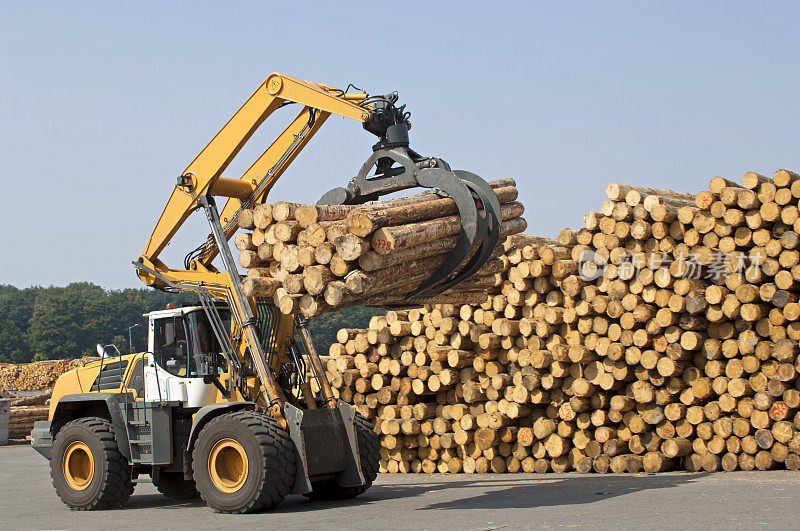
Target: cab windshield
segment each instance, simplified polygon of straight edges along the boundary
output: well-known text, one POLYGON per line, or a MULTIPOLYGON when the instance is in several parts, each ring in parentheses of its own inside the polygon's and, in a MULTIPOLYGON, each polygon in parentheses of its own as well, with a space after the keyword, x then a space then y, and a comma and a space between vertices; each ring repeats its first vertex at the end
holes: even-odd
MULTIPOLYGON (((202 377, 208 375, 217 376, 226 370, 221 348, 206 315, 201 309, 183 315, 154 320, 154 354, 157 364, 171 374, 181 377, 202 377)), ((228 329, 230 324, 230 311, 220 311, 224 326, 228 329)))

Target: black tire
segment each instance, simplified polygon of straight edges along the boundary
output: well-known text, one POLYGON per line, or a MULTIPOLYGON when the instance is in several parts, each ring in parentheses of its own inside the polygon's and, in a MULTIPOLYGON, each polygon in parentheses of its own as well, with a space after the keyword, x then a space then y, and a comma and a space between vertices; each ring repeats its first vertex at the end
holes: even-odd
POLYGON ((294 481, 295 467, 295 451, 288 434, 271 417, 251 411, 237 411, 220 415, 209 422, 199 434, 193 452, 193 475, 196 487, 204 501, 217 512, 230 513, 245 513, 268 509, 277 505, 289 494, 294 481), (211 476, 209 460, 215 447, 226 440, 234 440, 245 453, 247 470, 242 483, 234 492, 226 492, 218 488, 211 476))
POLYGON ((64 503, 74 510, 98 510, 112 508, 122 504, 128 500, 133 493, 134 487, 131 477, 131 469, 127 460, 119 450, 112 426, 108 420, 97 417, 87 417, 68 422, 58 431, 53 445, 51 461, 51 473, 52 481, 58 495, 64 503), (90 462, 91 473, 86 472, 81 465, 90 462), (76 481, 85 480, 86 485, 75 489, 76 481), (66 469, 64 465, 67 450, 70 450, 66 469), (85 454, 90 454, 87 462, 85 454))
POLYGON ((360 462, 365 483, 357 487, 342 487, 332 480, 312 482, 312 491, 304 495, 313 500, 338 500, 354 498, 369 489, 376 478, 378 473, 380 456, 379 447, 379 439, 372 424, 361 413, 356 412, 354 422, 358 443, 360 462))
POLYGON ((160 472, 158 475, 158 480, 153 479, 153 483, 161 494, 169 498, 181 500, 195 499, 201 497, 196 487, 194 481, 185 479, 182 473, 170 472, 160 472))

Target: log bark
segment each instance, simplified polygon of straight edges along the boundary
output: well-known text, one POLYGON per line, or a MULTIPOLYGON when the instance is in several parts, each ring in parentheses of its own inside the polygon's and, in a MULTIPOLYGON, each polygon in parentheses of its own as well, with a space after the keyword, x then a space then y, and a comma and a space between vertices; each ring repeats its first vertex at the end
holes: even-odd
MULTIPOLYGON (((461 230, 460 216, 448 216, 433 220, 392 227, 388 227, 377 230, 373 236, 371 242, 374 251, 380 254, 388 254, 396 250, 407 248, 427 243, 456 234, 461 230)), ((524 207, 519 203, 513 202, 501 205, 501 214, 503 222, 519 218, 524 212, 524 207)), ((506 224, 506 231, 511 226, 511 224, 506 224)))
MULTIPOLYGON (((455 201, 449 198, 442 198, 424 202, 364 212, 356 210, 347 216, 348 231, 356 236, 365 237, 381 228, 440 218, 459 213, 455 201)), ((518 191, 513 185, 494 189, 496 195, 500 203, 508 203, 517 199, 518 191)))
POLYGON ((282 286, 281 282, 274 278, 268 277, 247 277, 242 282, 242 291, 245 297, 270 297, 274 296, 278 288, 282 286))

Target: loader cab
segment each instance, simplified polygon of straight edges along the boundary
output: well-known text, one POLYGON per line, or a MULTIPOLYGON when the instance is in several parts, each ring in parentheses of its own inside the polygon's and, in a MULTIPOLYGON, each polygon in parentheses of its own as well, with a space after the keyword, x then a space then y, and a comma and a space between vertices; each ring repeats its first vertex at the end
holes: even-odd
MULTIPOLYGON (((213 402, 216 392, 214 385, 204 382, 206 376, 219 376, 228 370, 223 356, 221 347, 214 334, 205 312, 201 306, 188 306, 151 312, 145 315, 149 319, 148 350, 152 354, 152 358, 148 357, 145 372, 145 401, 179 401, 185 403, 185 407, 201 407, 213 402)), ((230 324, 230 310, 220 307, 219 312, 226 324, 230 324)))

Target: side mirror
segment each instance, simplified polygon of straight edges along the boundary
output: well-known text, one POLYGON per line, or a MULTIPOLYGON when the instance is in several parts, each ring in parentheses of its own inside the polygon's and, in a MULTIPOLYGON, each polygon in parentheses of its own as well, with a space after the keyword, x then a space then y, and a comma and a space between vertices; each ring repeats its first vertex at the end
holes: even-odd
POLYGON ((105 358, 105 351, 104 347, 100 344, 98 343, 96 346, 96 351, 99 357, 103 358, 104 356, 105 358))

